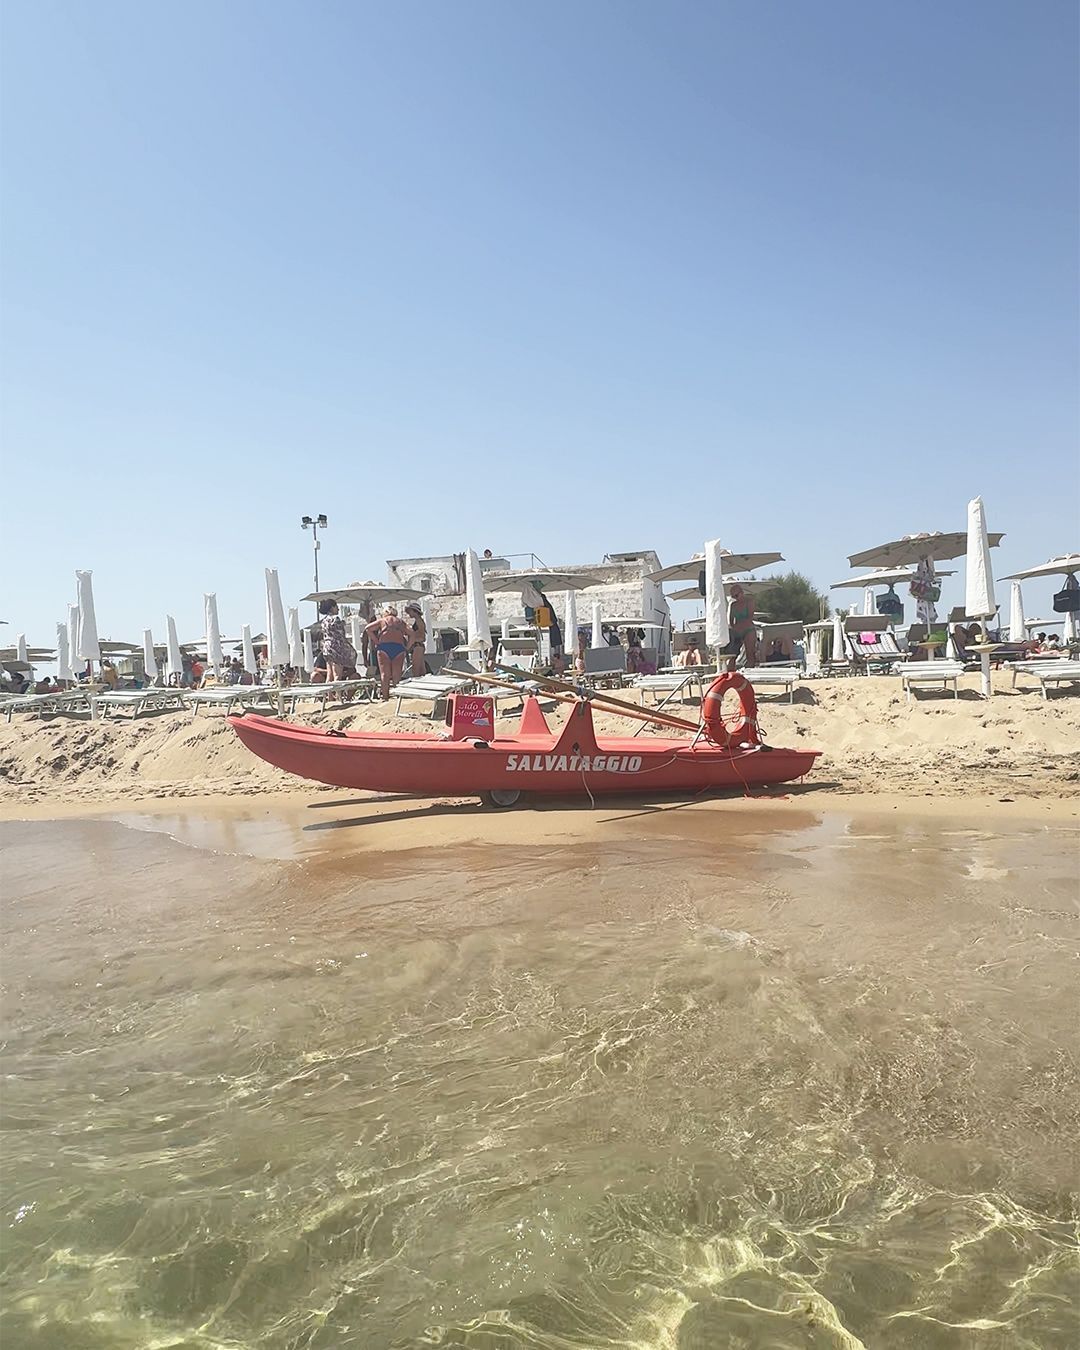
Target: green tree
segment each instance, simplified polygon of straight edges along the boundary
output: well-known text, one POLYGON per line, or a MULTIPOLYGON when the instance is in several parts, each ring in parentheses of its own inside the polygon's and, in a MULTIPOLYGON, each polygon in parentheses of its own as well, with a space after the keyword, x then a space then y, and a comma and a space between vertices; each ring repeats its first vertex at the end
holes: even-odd
POLYGON ((812 623, 829 616, 830 610, 826 596, 816 591, 811 581, 801 573, 792 570, 775 578, 775 584, 755 596, 755 609, 773 622, 790 621, 812 623))

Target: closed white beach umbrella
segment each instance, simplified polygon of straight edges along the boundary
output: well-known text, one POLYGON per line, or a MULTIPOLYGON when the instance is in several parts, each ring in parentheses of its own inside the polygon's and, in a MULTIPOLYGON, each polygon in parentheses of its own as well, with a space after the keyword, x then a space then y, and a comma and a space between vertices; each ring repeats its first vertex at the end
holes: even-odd
POLYGON ((29 664, 27 646, 25 634, 18 634, 16 641, 16 658, 18 662, 25 664, 29 664))
POLYGON ((244 672, 254 676, 258 676, 258 665, 253 645, 250 625, 244 624, 242 628, 242 636, 241 641, 244 672))
POLYGON ((824 630, 820 627, 816 626, 811 628, 807 658, 807 673, 814 673, 820 672, 822 660, 822 640, 824 630))
POLYGON ((844 638, 844 624, 843 617, 838 613, 833 615, 833 647, 832 658, 834 662, 846 659, 846 654, 844 638))
POLYGON ((607 645, 604 640, 602 622, 602 609, 600 603, 594 602, 592 606, 592 626, 591 645, 592 649, 602 648, 607 645))
POLYGON ((146 628, 143 634, 143 655, 145 672, 148 680, 152 681, 156 680, 158 673, 157 659, 151 629, 146 628))
POLYGON ((304 644, 301 634, 298 607, 289 607, 288 612, 289 665, 298 670, 305 668, 305 657, 304 644))
POLYGON ((304 671, 310 676, 315 670, 315 658, 311 631, 308 629, 303 630, 302 651, 302 662, 304 671))
POLYGON ((727 602, 723 579, 723 557, 720 540, 711 540, 705 544, 705 559, 706 589, 705 606, 706 610, 705 639, 707 644, 715 648, 717 653, 717 670, 721 669, 723 662, 723 652, 730 640, 727 602))
POLYGON ((78 663, 78 654, 80 619, 78 603, 68 606, 68 625, 69 662, 74 666, 78 663))
POLYGON ((74 679, 70 661, 68 631, 67 625, 58 622, 56 626, 57 645, 58 679, 65 681, 70 681, 74 679))
POLYGON ((425 625, 425 653, 433 653, 437 652, 436 635, 434 631, 431 600, 427 594, 421 596, 420 603, 423 621, 425 625))
POLYGON ((354 614, 350 616, 350 640, 356 652, 358 665, 362 660, 364 622, 359 615, 354 614))
POLYGON ((564 624, 564 651, 568 659, 572 662, 576 659, 578 651, 577 613, 576 598, 576 591, 569 590, 565 593, 564 624))
POLYGON ((871 587, 864 588, 863 611, 864 616, 871 616, 876 613, 874 592, 871 587))
MULTIPOLYGON (((984 506, 981 497, 976 497, 968 503, 968 530, 966 564, 965 610, 969 617, 981 619, 985 630, 985 621, 995 614, 997 607, 994 592, 989 537, 986 525, 984 506)), ((991 682, 989 652, 984 651, 980 657, 983 696, 989 697, 991 693, 991 682)))
POLYGON ((175 676, 179 682, 183 674, 183 659, 177 635, 176 625, 173 616, 167 614, 167 654, 166 675, 171 684, 175 676))
POLYGON ((266 627, 269 664, 275 667, 290 664, 290 656, 288 634, 277 569, 273 568, 265 568, 266 590, 266 627))
POLYGON ((1026 639, 1024 608, 1021 581, 1012 581, 1011 586, 1010 611, 1010 625, 1009 632, 1010 640, 1014 642, 1022 642, 1026 639))
POLYGON ((467 551, 466 564, 466 591, 467 643, 470 649, 491 649, 492 639, 483 585, 483 579, 478 556, 472 548, 467 551))
POLYGON ((208 661, 215 674, 219 673, 224 663, 224 657, 219 626, 217 606, 215 593, 204 593, 204 604, 208 661))
POLYGON ((92 572, 76 570, 78 588, 80 620, 78 646, 76 654, 81 660, 100 661, 100 652, 92 587, 92 572))

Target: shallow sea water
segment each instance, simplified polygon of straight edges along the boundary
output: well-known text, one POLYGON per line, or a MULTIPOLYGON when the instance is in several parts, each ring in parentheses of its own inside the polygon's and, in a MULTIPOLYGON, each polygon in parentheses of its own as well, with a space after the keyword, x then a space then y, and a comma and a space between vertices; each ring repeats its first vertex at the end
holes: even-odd
POLYGON ((928 1347, 1073 1347, 1078 1343, 1077 834, 1073 826, 994 825, 895 815, 849 817, 796 809, 646 819, 594 844, 362 853, 327 844, 334 832, 168 818, 3 824, 2 1343, 6 1350, 459 1347, 480 1350, 928 1347))

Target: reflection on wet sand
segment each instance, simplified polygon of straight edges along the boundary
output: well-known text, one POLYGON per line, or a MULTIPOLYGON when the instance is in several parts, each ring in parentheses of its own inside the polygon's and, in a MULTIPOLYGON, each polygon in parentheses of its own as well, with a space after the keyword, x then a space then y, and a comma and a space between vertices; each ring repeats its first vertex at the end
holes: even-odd
POLYGON ((353 812, 346 797, 293 815, 171 816, 0 826, 5 853, 5 1344, 50 1347, 382 1347, 427 1345, 564 1350, 597 1346, 1064 1347, 1076 1344, 1076 832, 1064 825, 995 827, 917 816, 823 815, 801 806, 728 814, 621 806, 587 842, 367 852, 356 831, 306 828, 353 812))

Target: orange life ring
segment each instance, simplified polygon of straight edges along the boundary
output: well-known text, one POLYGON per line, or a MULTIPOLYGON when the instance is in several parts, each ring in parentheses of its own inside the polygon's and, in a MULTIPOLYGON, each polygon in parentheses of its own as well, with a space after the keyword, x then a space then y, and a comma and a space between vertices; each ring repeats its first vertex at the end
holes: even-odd
POLYGON ((716 678, 705 693, 702 704, 702 717, 707 740, 723 748, 742 745, 757 745, 762 742, 758 728, 756 698, 750 682, 739 672, 726 672, 716 678), (735 693, 739 701, 742 718, 729 728, 725 723, 722 711, 723 696, 729 691, 735 693))

